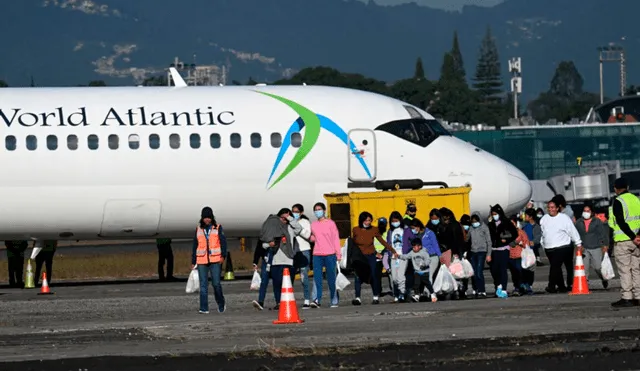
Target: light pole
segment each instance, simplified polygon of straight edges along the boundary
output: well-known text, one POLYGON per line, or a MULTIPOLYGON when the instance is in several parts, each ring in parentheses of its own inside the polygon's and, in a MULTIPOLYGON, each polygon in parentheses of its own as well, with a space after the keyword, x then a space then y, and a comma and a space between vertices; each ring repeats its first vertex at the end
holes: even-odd
POLYGON ((509 59, 509 69, 512 74, 511 83, 511 91, 513 95, 514 105, 514 118, 518 119, 519 115, 518 108, 518 94, 522 94, 521 57, 509 59))
POLYGON ((599 55, 600 90, 600 103, 602 104, 604 101, 603 69, 603 62, 620 62, 620 92, 621 96, 624 96, 626 88, 626 69, 625 52, 623 47, 610 42, 608 46, 598 47, 599 55))

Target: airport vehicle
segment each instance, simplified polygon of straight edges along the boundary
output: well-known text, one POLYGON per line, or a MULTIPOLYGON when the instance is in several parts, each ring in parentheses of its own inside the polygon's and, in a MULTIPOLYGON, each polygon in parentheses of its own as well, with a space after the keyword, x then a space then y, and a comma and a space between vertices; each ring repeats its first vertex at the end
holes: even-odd
POLYGON ((532 193, 528 178, 511 164, 453 136, 428 113, 396 99, 363 91, 321 86, 245 86, 187 87, 180 83, 174 87, 0 88, 0 126, 3 130, 0 145, 0 239, 97 239, 192 237, 203 206, 210 206, 230 237, 255 237, 268 214, 301 202, 313 221, 312 206, 328 192, 367 191, 387 181, 413 179, 418 188, 435 184, 450 187, 471 185, 470 208, 488 214, 490 205, 500 203, 508 213, 514 213, 526 203, 532 193))

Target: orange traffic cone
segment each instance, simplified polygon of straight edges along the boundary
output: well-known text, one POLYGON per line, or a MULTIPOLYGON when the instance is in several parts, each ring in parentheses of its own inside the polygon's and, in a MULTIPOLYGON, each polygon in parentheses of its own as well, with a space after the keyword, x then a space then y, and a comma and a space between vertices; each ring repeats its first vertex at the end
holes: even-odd
POLYGON ((52 294, 54 293, 50 291, 46 276, 46 272, 43 272, 42 277, 42 282, 41 291, 37 294, 40 295, 47 295, 52 294))
POLYGON ((574 277, 573 282, 572 291, 570 295, 590 294, 586 275, 583 260, 581 250, 577 250, 576 261, 574 271, 574 277))
POLYGON ((272 322, 274 324, 284 324, 303 323, 305 320, 300 319, 298 313, 293 290, 289 269, 285 267, 283 275, 283 282, 281 292, 281 297, 278 320, 272 322))

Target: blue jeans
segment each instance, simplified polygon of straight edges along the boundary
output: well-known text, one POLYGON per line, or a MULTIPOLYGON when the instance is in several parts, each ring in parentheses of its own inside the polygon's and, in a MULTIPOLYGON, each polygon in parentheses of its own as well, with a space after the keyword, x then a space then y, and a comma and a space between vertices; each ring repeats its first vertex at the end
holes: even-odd
POLYGON ((300 274, 300 277, 303 289, 304 296, 304 300, 310 300, 309 274, 309 269, 311 258, 311 251, 307 250, 296 253, 300 255, 294 262, 298 265, 295 270, 296 270, 295 274, 300 274))
MULTIPOLYGON (((377 277, 378 273, 376 267, 376 257, 374 253, 370 255, 364 255, 366 258, 369 265, 371 277, 371 283, 373 295, 374 297, 378 297, 380 294, 380 287, 378 286, 379 282, 377 277)), ((355 283, 355 296, 360 299, 361 293, 361 285, 362 283, 356 274, 355 283)))
MULTIPOLYGON (((262 261, 261 272, 261 282, 259 291, 259 295, 258 302, 263 306, 268 286, 270 276, 270 272, 267 269, 267 265, 272 263, 273 255, 270 248, 269 250, 268 248, 267 255, 263 257, 262 261)), ((274 292, 274 299, 275 297, 275 290, 274 292)), ((271 269, 271 267, 268 268, 271 269)))
POLYGON ((221 279, 222 263, 212 263, 214 264, 197 265, 200 284, 200 311, 209 311, 208 302, 208 277, 210 273, 216 303, 221 311, 225 305, 225 299, 223 295, 221 284, 221 279))
POLYGON ((474 276, 472 279, 472 286, 476 293, 485 293, 485 282, 483 270, 486 259, 487 252, 479 252, 473 253, 472 251, 470 258, 470 262, 474 271, 474 276))
POLYGON ((316 288, 317 298, 317 302, 321 304, 323 285, 323 276, 322 269, 325 268, 329 289, 332 304, 337 304, 336 294, 337 258, 335 254, 334 255, 322 256, 313 256, 313 264, 314 280, 316 288))

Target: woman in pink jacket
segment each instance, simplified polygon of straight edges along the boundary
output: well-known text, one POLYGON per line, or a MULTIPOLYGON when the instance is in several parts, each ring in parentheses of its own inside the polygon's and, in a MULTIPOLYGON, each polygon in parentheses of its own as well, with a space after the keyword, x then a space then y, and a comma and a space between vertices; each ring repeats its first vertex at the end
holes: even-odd
POLYGON ((314 281, 316 288, 317 298, 309 305, 313 308, 319 308, 321 302, 323 286, 323 274, 322 269, 325 267, 331 300, 331 308, 338 307, 338 300, 336 296, 336 289, 337 263, 341 258, 341 247, 339 235, 337 227, 334 221, 326 217, 326 207, 323 203, 319 202, 314 205, 314 214, 318 220, 311 223, 311 241, 315 243, 313 251, 313 265, 314 281))

